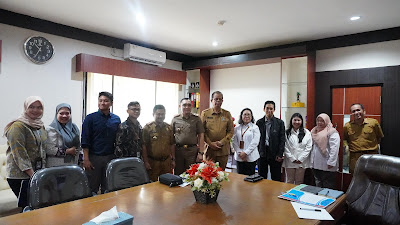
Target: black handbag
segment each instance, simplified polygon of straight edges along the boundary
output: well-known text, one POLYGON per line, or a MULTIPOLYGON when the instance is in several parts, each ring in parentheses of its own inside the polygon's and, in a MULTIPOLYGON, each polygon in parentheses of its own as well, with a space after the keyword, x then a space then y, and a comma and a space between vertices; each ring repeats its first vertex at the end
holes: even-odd
POLYGON ((159 179, 160 183, 167 185, 171 187, 177 186, 183 183, 183 182, 182 178, 176 175, 170 174, 171 173, 167 173, 159 176, 159 179))

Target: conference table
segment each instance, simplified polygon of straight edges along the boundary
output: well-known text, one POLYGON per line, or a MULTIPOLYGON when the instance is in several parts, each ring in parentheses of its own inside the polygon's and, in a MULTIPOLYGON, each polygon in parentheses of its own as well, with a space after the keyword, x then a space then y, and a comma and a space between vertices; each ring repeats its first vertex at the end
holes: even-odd
MULTIPOLYGON (((217 202, 205 205, 196 202, 190 186, 182 187, 169 187, 163 184, 156 182, 83 199, 35 210, 6 217, 0 218, 0 224, 36 224, 40 225, 49 224, 82 224, 97 216, 102 212, 117 206, 117 210, 134 216, 133 224, 183 224, 188 225, 205 224, 209 225, 218 224, 294 224, 298 225, 307 224, 335 224, 335 221, 324 221, 299 219, 290 202, 276 197, 282 193, 296 186, 294 185, 268 180, 264 180, 254 183, 247 182, 243 180, 245 176, 234 173, 230 173, 229 177, 230 181, 221 183, 223 187, 219 194, 217 202)), ((326 208, 337 221, 345 214, 345 194, 326 208)))

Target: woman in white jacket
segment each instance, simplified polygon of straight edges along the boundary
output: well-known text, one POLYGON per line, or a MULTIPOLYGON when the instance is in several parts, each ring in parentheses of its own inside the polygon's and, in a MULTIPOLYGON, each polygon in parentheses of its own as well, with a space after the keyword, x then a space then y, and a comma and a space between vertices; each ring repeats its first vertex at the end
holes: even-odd
POLYGON ((257 146, 258 146, 260 137, 260 132, 258 126, 254 124, 254 120, 252 111, 248 108, 244 108, 241 112, 239 119, 239 125, 234 128, 234 134, 232 144, 235 151, 234 157, 237 162, 237 169, 239 174, 250 175, 255 174, 255 168, 259 154, 257 146))
POLYGON ((317 118, 317 126, 312 129, 311 132, 312 138, 314 143, 312 152, 311 157, 312 166, 316 184, 316 186, 326 188, 336 189, 336 179, 338 167, 338 156, 340 144, 340 137, 336 129, 334 128, 328 115, 322 112, 317 118))
POLYGON ((53 121, 46 129, 48 136, 46 143, 46 148, 47 162, 46 167, 51 167, 55 166, 77 164, 80 150, 80 132, 77 126, 72 122, 71 115, 71 105, 64 103, 58 105, 56 109, 56 113, 55 117, 53 121))
POLYGON ((303 122, 303 117, 298 113, 294 113, 291 118, 289 127, 286 131, 286 139, 285 146, 283 167, 285 168, 286 178, 286 183, 299 184, 303 183, 304 175, 306 168, 310 168, 310 154, 312 147, 312 140, 310 132, 304 127, 303 122))

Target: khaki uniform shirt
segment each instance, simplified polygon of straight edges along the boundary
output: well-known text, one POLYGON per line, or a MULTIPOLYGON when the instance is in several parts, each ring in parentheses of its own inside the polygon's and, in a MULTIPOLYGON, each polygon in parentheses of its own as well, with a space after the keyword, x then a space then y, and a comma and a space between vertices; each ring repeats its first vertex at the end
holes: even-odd
POLYGON ((365 118, 363 124, 361 125, 356 124, 354 121, 347 122, 344 127, 344 141, 347 141, 347 143, 351 152, 365 151, 372 150, 377 150, 379 145, 380 141, 384 136, 383 132, 379 123, 376 119, 369 118, 365 118))
POLYGON ((204 128, 201 120, 199 116, 193 114, 192 113, 188 119, 184 118, 182 114, 175 116, 172 120, 171 124, 175 137, 176 143, 182 145, 191 145, 196 144, 198 143, 198 139, 197 135, 204 133, 204 128))
POLYGON ((211 108, 205 110, 201 113, 201 117, 205 131, 204 135, 205 143, 210 144, 211 142, 220 141, 224 144, 221 150, 215 150, 214 155, 218 156, 222 156, 230 154, 230 140, 232 139, 234 132, 234 128, 233 124, 232 117, 229 111, 222 109, 220 113, 217 113, 211 108))
POLYGON ((171 145, 175 145, 175 140, 172 129, 170 125, 164 122, 160 125, 158 127, 154 121, 145 125, 143 129, 143 136, 142 140, 147 149, 147 153, 149 157, 157 159, 168 158, 171 154, 171 145))

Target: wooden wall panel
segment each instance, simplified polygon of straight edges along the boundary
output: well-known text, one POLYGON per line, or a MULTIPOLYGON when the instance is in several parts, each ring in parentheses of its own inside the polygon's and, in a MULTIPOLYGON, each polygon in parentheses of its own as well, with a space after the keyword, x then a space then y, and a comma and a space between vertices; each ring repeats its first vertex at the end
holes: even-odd
POLYGON ((400 66, 390 66, 386 67, 381 67, 336 71, 320 72, 316 73, 316 93, 319 93, 316 96, 316 114, 323 112, 331 112, 331 87, 348 86, 354 86, 381 85, 382 107, 381 116, 381 125, 385 136, 381 141, 382 153, 385 154, 400 157, 400 150, 398 147, 398 139, 397 132, 400 121, 400 66))
POLYGON ((381 87, 379 86, 373 86, 371 87, 357 87, 345 88, 345 114, 350 114, 350 106, 355 103, 362 103, 367 113, 371 115, 380 115, 381 113, 381 107, 376 107, 380 105, 381 87))
POLYGON ((315 111, 315 78, 316 72, 315 74, 316 66, 316 52, 314 51, 307 51, 307 127, 310 131, 315 125, 315 120, 316 116, 315 111))
POLYGON ((159 81, 182 84, 186 84, 186 71, 181 71, 173 70, 151 65, 130 61, 125 61, 107 58, 85 54, 80 54, 76 56, 76 72, 89 72, 121 76, 143 79, 159 81))
POLYGON ((210 70, 206 69, 200 69, 200 112, 208 108, 209 108, 210 100, 210 70))
POLYGON ((332 91, 332 114, 345 114, 345 112, 343 110, 343 106, 344 102, 343 98, 344 92, 344 88, 333 88, 332 91))

